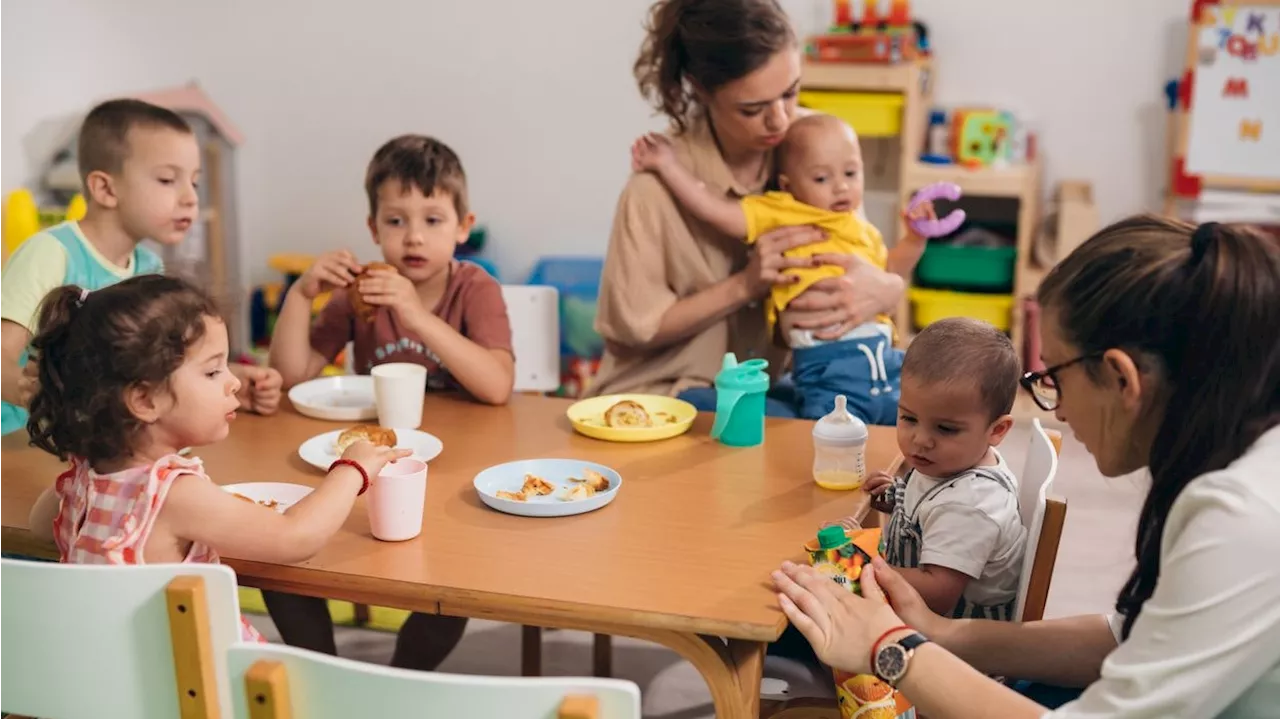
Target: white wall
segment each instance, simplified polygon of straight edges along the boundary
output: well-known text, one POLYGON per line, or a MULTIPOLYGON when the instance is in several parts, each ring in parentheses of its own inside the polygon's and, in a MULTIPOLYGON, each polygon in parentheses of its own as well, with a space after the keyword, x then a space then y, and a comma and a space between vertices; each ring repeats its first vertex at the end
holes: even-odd
MULTIPOLYGON (((628 171, 627 146, 636 133, 661 125, 638 98, 629 70, 641 40, 640 24, 650 0, 496 0, 367 0, 320 10, 321 4, 294 0, 175 3, 168 0, 5 0, 0 21, 0 184, 6 193, 42 170, 27 153, 40 142, 43 122, 86 110, 93 102, 120 92, 153 89, 197 79, 248 136, 238 161, 248 275, 266 279, 266 256, 286 249, 313 252, 349 245, 368 258, 376 253, 364 229, 363 169, 376 146, 394 134, 413 131, 438 135, 459 151, 469 172, 475 212, 487 226, 504 277, 522 278, 538 255, 603 252, 618 191, 628 171)), ((1035 117, 1050 183, 1060 176, 1092 179, 1104 220, 1155 205, 1162 181, 1162 84, 1176 72, 1184 41, 1187 3, 1179 0, 915 0, 916 12, 931 28, 938 63, 936 97, 940 103, 993 103, 1035 117)), ((802 31, 822 29, 830 11, 830 0, 782 0, 802 31)))

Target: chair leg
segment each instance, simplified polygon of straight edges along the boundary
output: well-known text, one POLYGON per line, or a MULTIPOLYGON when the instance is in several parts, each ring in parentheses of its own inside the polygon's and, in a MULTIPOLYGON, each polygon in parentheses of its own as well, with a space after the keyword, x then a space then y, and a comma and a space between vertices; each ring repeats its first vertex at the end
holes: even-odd
POLYGON ((356 603, 353 606, 353 613, 354 625, 358 627, 364 627, 368 625, 370 621, 370 609, 369 605, 356 603))
POLYGON ((612 655, 611 636, 604 634, 593 634, 593 673, 595 677, 607 678, 612 677, 612 655))
POLYGON ((521 646, 521 674, 526 677, 541 676, 542 670, 542 654, 541 635, 542 629, 538 627, 525 625, 522 629, 521 646))

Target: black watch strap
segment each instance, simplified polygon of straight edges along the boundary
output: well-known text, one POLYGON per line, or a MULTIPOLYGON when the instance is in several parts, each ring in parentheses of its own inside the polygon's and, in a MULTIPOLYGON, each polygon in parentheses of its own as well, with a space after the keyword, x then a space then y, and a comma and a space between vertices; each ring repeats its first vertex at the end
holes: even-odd
POLYGON ((900 639, 896 642, 906 649, 913 650, 922 645, 931 641, 921 633, 914 633, 900 639))

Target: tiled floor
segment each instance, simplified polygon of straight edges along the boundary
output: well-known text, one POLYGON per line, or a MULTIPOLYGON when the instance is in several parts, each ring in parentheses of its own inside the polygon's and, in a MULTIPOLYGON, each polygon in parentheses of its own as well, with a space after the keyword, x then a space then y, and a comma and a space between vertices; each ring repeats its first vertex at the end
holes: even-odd
MULTIPOLYGON (((1068 513, 1046 614, 1051 617, 1107 611, 1132 564, 1133 534, 1143 491, 1139 478, 1103 479, 1092 459, 1068 431, 1064 442, 1060 468, 1053 493, 1068 499, 1068 513)), ((657 719, 699 719, 713 716, 709 693, 695 669, 667 649, 645 642, 616 637, 614 641, 614 675, 637 682, 643 692, 645 716, 657 719)), ((440 671, 471 674, 512 675, 519 674, 519 627, 491 622, 472 621, 462 642, 440 671)), ((544 672, 549 675, 589 675, 591 668, 591 636, 580 632, 556 631, 544 633, 544 672)), ((339 629, 338 643, 342 656, 380 663, 388 662, 393 646, 392 635, 359 629, 339 629)), ((769 659, 765 676, 785 679, 795 692, 826 693, 826 677, 811 677, 798 665, 769 659)), ((1013 467, 1021 467, 1028 435, 1024 426, 1012 431, 1004 446, 1006 458, 1013 467)), ((272 640, 277 638, 268 619, 255 616, 254 621, 272 640)))

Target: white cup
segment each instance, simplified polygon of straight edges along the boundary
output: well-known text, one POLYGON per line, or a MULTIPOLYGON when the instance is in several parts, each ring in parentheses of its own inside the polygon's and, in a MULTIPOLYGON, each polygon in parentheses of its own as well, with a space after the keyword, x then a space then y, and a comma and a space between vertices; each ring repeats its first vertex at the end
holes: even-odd
POLYGON ((380 474, 372 480, 367 496, 366 505, 372 534, 375 538, 385 541, 404 541, 418 536, 422 530, 427 474, 427 464, 417 459, 405 458, 386 465, 380 474))
POLYGON ((374 382, 374 389, 379 425, 394 429, 417 429, 422 422, 427 373, 425 366, 409 363, 390 363, 374 366, 371 371, 374 382))

